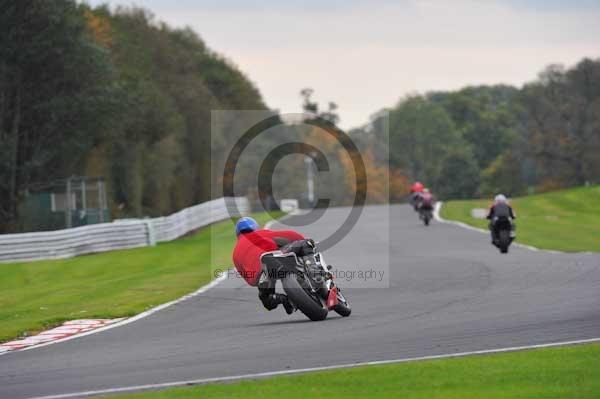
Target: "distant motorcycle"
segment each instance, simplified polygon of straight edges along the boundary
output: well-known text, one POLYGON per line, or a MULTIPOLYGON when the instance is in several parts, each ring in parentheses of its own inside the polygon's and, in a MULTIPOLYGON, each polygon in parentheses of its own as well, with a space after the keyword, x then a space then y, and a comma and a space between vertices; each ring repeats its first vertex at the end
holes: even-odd
POLYGON ((274 251, 262 254, 261 261, 270 277, 274 279, 281 280, 284 290, 292 304, 311 320, 315 321, 324 320, 327 316, 331 309, 344 317, 351 315, 351 307, 339 288, 333 281, 333 276, 330 271, 331 267, 326 264, 322 254, 318 252, 303 257, 294 252, 274 251))
POLYGON ((433 218, 433 209, 429 207, 427 208, 422 207, 420 208, 419 209, 419 218, 424 222, 425 226, 428 226, 430 222, 433 218))
POLYGON ((516 237, 515 233, 514 226, 511 221, 508 217, 501 217, 493 220, 491 227, 493 231, 493 243, 503 254, 508 253, 509 246, 516 237))

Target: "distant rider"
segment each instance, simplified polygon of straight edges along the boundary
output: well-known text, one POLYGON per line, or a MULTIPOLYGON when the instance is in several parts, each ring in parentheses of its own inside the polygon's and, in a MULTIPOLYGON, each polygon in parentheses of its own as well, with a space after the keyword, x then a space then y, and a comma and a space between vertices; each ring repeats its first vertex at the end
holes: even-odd
POLYGON ((275 292, 276 279, 272 279, 263 270, 260 258, 264 253, 278 250, 283 248, 295 252, 307 247, 314 247, 314 241, 305 239, 302 235, 294 231, 288 230, 275 231, 266 229, 261 229, 257 222, 251 217, 243 217, 236 224, 236 229, 237 242, 233 252, 233 262, 237 270, 250 286, 258 286, 259 298, 266 309, 270 311, 282 304, 288 314, 293 313, 295 309, 286 296, 275 292))
POLYGON ((417 181, 411 186, 410 191, 410 197, 409 201, 410 203, 413 207, 416 212, 418 209, 421 198, 421 196, 423 192, 425 187, 424 186, 421 182, 417 181))
POLYGON ((514 225, 512 222, 516 217, 512 207, 510 205, 505 195, 499 193, 494 199, 494 203, 490 207, 486 218, 490 221, 489 228, 490 228, 492 243, 496 242, 497 234, 495 227, 495 224, 498 219, 503 217, 508 218, 511 223, 513 231, 514 229, 514 225))

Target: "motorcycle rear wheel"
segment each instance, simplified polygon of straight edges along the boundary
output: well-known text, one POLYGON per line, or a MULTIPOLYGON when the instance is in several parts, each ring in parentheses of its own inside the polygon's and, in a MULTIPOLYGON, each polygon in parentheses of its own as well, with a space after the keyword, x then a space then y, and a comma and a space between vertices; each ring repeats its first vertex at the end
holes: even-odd
POLYGON ((302 281, 301 277, 294 273, 292 273, 285 277, 282 281, 283 288, 291 302, 304 314, 312 321, 319 321, 323 320, 327 317, 328 311, 324 306, 322 302, 317 298, 316 293, 311 293, 310 288, 306 282, 302 281))
POLYGON ((508 253, 508 248, 510 244, 510 232, 508 231, 504 230, 500 232, 499 236, 499 244, 500 252, 504 254, 508 253))

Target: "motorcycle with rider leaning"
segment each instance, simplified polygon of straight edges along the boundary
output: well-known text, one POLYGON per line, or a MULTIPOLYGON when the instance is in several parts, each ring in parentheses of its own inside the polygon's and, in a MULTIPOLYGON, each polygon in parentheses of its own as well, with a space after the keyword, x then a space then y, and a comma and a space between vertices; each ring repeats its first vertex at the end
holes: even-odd
POLYGON ((326 264, 322 253, 317 251, 317 243, 292 230, 278 230, 262 229, 253 218, 243 217, 236 222, 236 230, 237 241, 233 253, 233 261, 236 269, 248 284, 258 288, 258 296, 264 307, 271 312, 281 304, 289 315, 298 310, 314 321, 325 319, 330 309, 345 317, 351 314, 350 305, 335 282, 331 271, 332 267, 326 264), (281 281, 285 294, 276 292, 276 281, 281 281))

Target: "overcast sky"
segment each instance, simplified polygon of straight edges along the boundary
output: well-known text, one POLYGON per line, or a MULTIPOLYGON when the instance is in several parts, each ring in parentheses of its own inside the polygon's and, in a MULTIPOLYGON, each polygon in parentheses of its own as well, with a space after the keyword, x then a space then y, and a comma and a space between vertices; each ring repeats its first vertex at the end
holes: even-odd
POLYGON ((85 0, 90 4, 137 5, 151 10, 158 19, 176 27, 190 26, 204 39, 208 46, 230 59, 257 85, 269 107, 286 112, 300 112, 300 89, 308 86, 315 89, 315 99, 324 104, 332 100, 339 104, 343 129, 364 124, 370 115, 384 107, 392 106, 401 98, 409 93, 453 89, 473 84, 505 83, 518 85, 534 79, 539 71, 549 63, 560 63, 570 66, 584 57, 600 58, 600 0, 561 0, 406 0, 402 1, 312 0, 305 1, 257 0, 109 0, 85 0))

